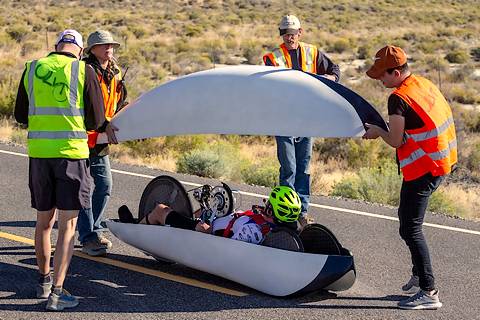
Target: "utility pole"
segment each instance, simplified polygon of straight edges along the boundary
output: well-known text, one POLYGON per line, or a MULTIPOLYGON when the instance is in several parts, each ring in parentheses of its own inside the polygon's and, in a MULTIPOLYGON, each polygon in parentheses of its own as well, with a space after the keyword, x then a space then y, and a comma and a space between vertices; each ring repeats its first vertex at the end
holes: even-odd
POLYGON ((441 73, 440 67, 440 63, 438 57, 437 60, 437 70, 438 76, 439 90, 442 91, 441 73))
POLYGON ((46 48, 47 52, 49 50, 48 35, 48 25, 45 30, 45 34, 46 48))
POLYGON ((211 54, 213 66, 213 69, 215 69, 215 53, 213 45, 211 49, 211 54))

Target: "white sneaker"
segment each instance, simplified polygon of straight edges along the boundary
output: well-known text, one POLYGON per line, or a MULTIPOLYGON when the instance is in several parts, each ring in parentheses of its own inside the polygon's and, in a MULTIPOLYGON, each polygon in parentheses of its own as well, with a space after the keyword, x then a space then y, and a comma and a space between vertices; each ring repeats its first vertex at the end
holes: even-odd
POLYGON ((405 300, 399 302, 397 305, 400 309, 415 310, 428 310, 437 309, 443 306, 439 299, 438 294, 438 290, 435 290, 431 295, 423 290, 419 290, 417 293, 405 300))
POLYGON ((67 291, 63 288, 62 293, 58 294, 51 292, 48 298, 46 309, 50 311, 61 311, 67 308, 71 308, 76 307, 79 303, 78 298, 77 298, 73 296, 67 291))
POLYGON ((404 285, 401 288, 404 293, 413 294, 419 291, 420 289, 419 284, 419 280, 418 276, 414 276, 412 275, 408 282, 404 285))

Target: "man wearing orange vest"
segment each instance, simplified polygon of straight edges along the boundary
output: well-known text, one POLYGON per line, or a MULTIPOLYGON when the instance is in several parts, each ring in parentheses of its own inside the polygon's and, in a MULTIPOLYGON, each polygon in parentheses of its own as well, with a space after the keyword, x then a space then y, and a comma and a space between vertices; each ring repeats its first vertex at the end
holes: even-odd
MULTIPOLYGON (((321 75, 333 81, 339 81, 340 75, 340 70, 337 64, 334 64, 326 55, 319 51, 317 47, 311 44, 305 43, 299 41, 303 33, 299 19, 293 15, 286 15, 281 20, 279 27, 279 32, 284 42, 278 47, 263 56, 264 65, 295 69, 316 74, 321 75)), ((284 186, 288 186, 296 191, 299 195, 302 202, 302 212, 298 221, 302 228, 308 223, 307 212, 310 194, 310 184, 309 165, 311 157, 313 141, 311 137, 294 137, 276 136, 277 150, 277 156, 280 163, 280 185, 284 186)), ((292 110, 296 107, 292 105, 292 110)))
POLYGON ((417 291, 414 295, 398 303, 398 307, 404 309, 436 309, 442 307, 435 284, 428 247, 422 231, 422 226, 430 195, 436 190, 445 177, 457 163, 457 147, 455 128, 451 109, 442 94, 433 83, 422 77, 413 74, 409 71, 406 54, 400 47, 386 46, 376 53, 374 65, 366 72, 368 76, 382 82, 385 87, 394 89, 388 100, 389 128, 388 132, 374 125, 366 124, 368 129, 363 138, 372 139, 380 137, 388 144, 396 149, 398 161, 403 177, 398 213, 400 224, 400 235, 409 248, 413 264, 411 279, 401 288, 404 292, 412 293, 417 291))
POLYGON ((89 35, 85 52, 88 56, 83 60, 95 70, 101 87, 104 101, 106 122, 99 130, 88 132, 88 144, 90 152, 90 172, 94 182, 94 187, 91 199, 91 207, 80 211, 78 222, 79 240, 82 245, 82 251, 91 256, 104 256, 113 244, 103 235, 103 216, 112 188, 112 178, 108 153, 108 144, 96 144, 98 133, 105 131, 111 143, 117 143, 113 128, 109 122, 113 116, 124 104, 127 93, 121 75, 120 69, 115 62, 113 54, 115 49, 121 45, 116 42, 108 31, 98 30, 89 35))

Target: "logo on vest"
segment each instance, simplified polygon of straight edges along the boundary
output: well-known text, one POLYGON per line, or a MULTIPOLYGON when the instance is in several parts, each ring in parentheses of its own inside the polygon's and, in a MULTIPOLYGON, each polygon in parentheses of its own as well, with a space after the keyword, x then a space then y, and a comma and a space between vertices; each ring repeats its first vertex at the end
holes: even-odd
POLYGON ((52 87, 52 95, 54 99, 58 102, 63 102, 67 100, 67 96, 65 93, 65 88, 69 88, 67 84, 63 82, 57 82, 57 78, 54 75, 52 70, 42 70, 42 64, 38 64, 35 69, 35 75, 38 79, 42 80, 43 83, 48 85, 48 86, 52 87))

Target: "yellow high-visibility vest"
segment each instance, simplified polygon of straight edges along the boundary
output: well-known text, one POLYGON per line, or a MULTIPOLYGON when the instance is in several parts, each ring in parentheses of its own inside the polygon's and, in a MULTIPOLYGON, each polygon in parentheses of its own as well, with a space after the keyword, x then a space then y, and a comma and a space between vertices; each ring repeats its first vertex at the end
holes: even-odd
POLYGON ((89 155, 89 150, 87 144, 87 135, 84 120, 84 107, 83 94, 85 82, 85 63, 74 58, 58 54, 53 54, 38 60, 34 60, 26 63, 26 71, 24 79, 24 85, 28 95, 29 102, 28 125, 28 155, 33 158, 55 158, 86 159, 89 155))

